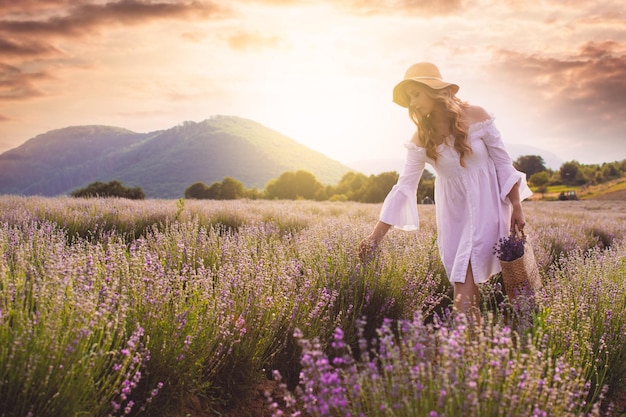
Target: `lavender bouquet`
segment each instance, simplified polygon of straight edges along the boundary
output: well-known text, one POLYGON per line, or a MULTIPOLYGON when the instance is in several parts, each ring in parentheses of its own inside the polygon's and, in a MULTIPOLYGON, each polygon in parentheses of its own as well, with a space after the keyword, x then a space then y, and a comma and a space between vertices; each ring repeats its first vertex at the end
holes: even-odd
POLYGON ((493 247, 493 253, 502 261, 510 262, 520 258, 524 255, 524 251, 525 235, 518 236, 515 232, 506 237, 500 238, 493 247))

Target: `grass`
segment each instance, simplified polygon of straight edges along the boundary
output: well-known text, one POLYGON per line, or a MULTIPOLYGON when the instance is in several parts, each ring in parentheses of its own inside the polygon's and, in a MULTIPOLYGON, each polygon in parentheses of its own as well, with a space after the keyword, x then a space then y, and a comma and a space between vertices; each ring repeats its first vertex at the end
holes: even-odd
POLYGON ((605 183, 593 186, 580 190, 581 198, 587 199, 591 199, 600 197, 607 194, 613 193, 622 192, 626 191, 626 178, 624 177, 605 183))
POLYGON ((45 198, 4 196, 0 200, 0 396, 0 416, 57 416, 180 415, 191 398, 200 398, 206 409, 221 413, 252 392, 257 382, 275 376, 283 385, 285 399, 274 403, 274 415, 303 412, 315 415, 432 415, 457 415, 461 410, 472 415, 612 415, 610 400, 626 375, 626 283, 624 202, 598 206, 590 202, 525 202, 529 233, 545 285, 530 327, 511 328, 509 307, 496 282, 483 286, 485 326, 469 331, 462 318, 448 316, 451 290, 436 250, 434 206, 420 206, 421 229, 413 233, 391 231, 373 259, 361 264, 355 249, 376 221, 379 205, 342 202, 272 201, 190 201, 45 198))
MULTIPOLYGON (((593 199, 602 198, 607 195, 620 192, 624 192, 626 189, 626 177, 623 177, 595 185, 587 186, 588 185, 578 186, 558 185, 548 186, 546 192, 542 194, 537 191, 537 187, 532 186, 531 188, 535 194, 532 199, 537 200, 537 199, 546 200, 556 200, 561 192, 575 191, 580 199, 593 199)), ((623 200, 624 196, 615 198, 623 200)))

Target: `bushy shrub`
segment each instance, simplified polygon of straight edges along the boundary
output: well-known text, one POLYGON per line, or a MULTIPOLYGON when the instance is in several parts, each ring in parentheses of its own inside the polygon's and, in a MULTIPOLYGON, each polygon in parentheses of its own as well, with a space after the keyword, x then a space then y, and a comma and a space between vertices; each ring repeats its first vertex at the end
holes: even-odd
MULTIPOLYGON (((309 340, 297 332, 303 351, 301 359, 303 368, 299 386, 294 393, 286 392, 282 411, 279 403, 274 403, 275 415, 294 414, 303 411, 312 416, 350 415, 359 416, 500 416, 557 416, 578 415, 589 391, 579 369, 573 367, 563 358, 546 351, 541 335, 524 342, 507 327, 501 327, 492 323, 479 328, 470 326, 461 314, 445 323, 425 324, 422 316, 417 312, 413 319, 399 321, 397 329, 388 321, 379 328, 375 350, 368 349, 369 343, 362 335, 359 342, 360 359, 356 360, 345 340, 343 330, 336 328, 329 353, 317 339, 309 340)), ((281 383, 281 374, 275 373, 275 378, 281 383)))
POLYGON ((76 190, 70 193, 70 196, 79 198, 80 197, 86 198, 99 197, 115 197, 139 200, 145 199, 145 194, 140 187, 126 187, 122 182, 115 180, 105 183, 97 181, 90 184, 84 188, 76 190))

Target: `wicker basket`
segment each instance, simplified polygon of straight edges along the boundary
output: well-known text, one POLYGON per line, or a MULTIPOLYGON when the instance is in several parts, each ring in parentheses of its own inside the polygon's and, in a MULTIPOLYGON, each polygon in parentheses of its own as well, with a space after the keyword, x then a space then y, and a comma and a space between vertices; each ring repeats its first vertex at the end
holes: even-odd
POLYGON ((526 238, 524 244, 524 255, 516 260, 510 261, 500 261, 502 269, 502 276, 506 293, 510 301, 515 300, 518 296, 522 295, 530 297, 534 297, 536 291, 540 289, 542 285, 541 279, 532 247, 526 238))

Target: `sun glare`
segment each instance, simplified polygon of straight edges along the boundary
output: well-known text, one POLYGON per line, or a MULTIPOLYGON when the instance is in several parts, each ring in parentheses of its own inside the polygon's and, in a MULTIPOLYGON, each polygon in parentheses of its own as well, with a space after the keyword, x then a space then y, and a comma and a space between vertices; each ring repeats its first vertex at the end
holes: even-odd
POLYGON ((260 88, 264 97, 263 119, 286 135, 323 153, 337 155, 348 151, 350 146, 348 142, 339 139, 354 133, 355 126, 362 122, 361 118, 366 109, 364 102, 362 89, 347 75, 345 70, 330 59, 324 60, 300 60, 289 57, 282 57, 274 60, 268 70, 260 88))

